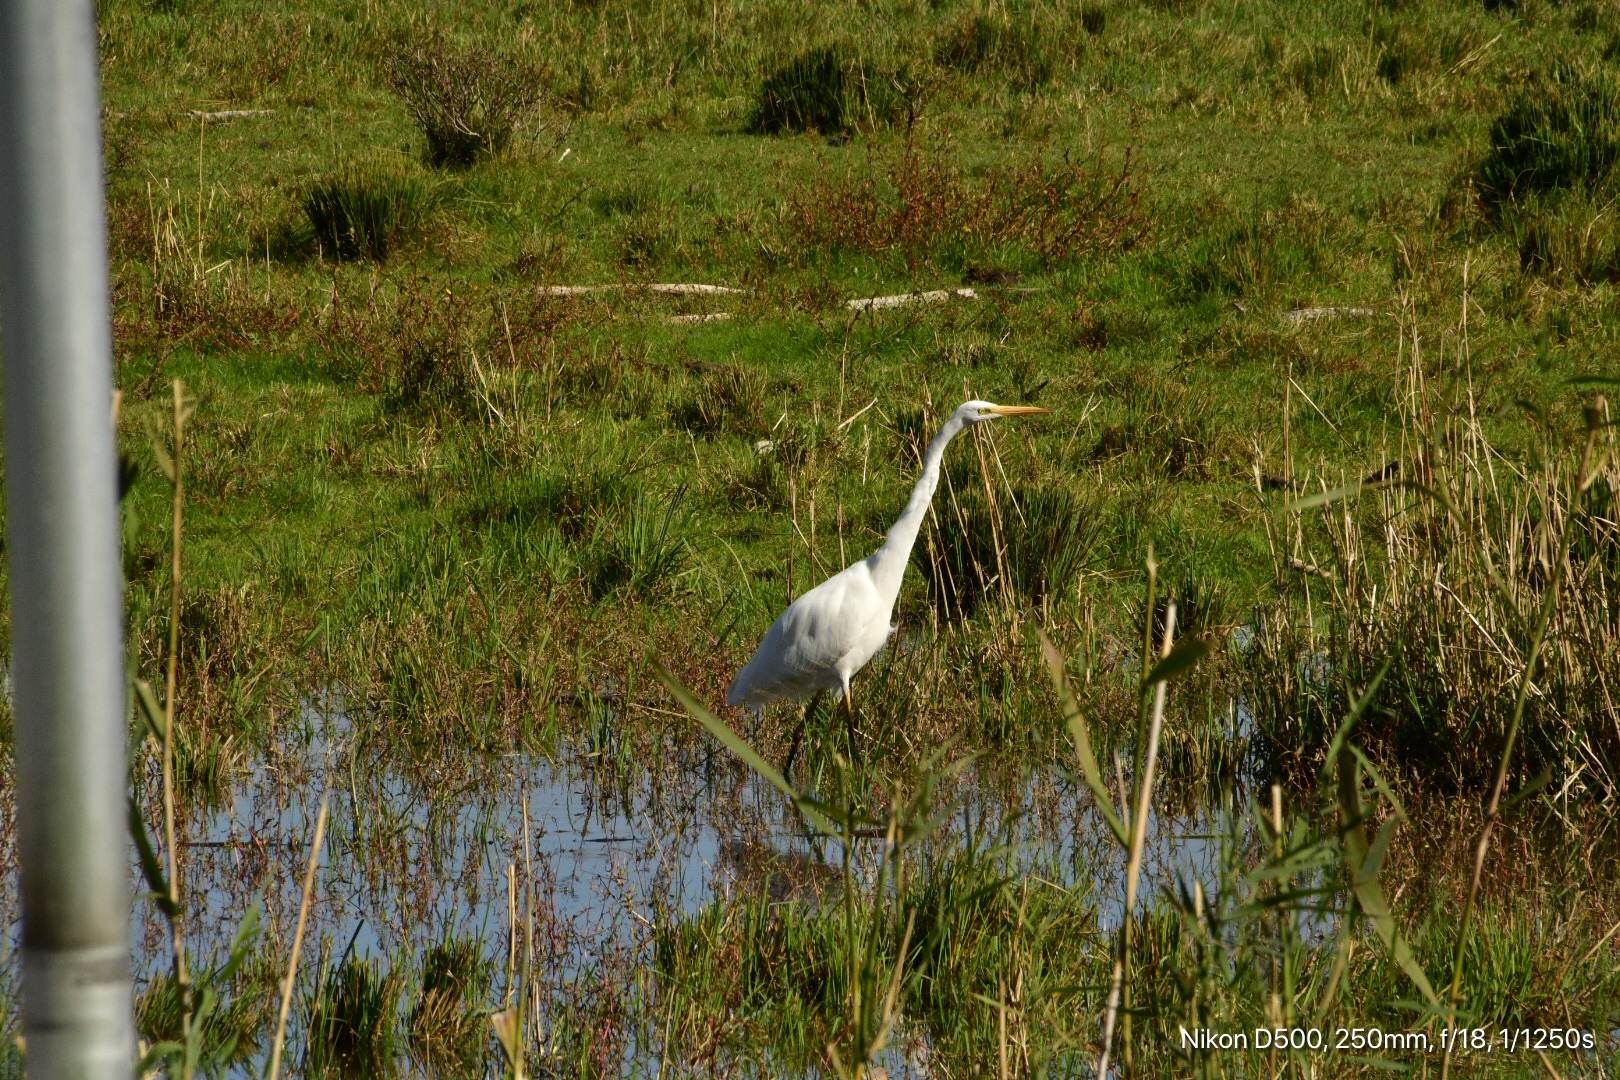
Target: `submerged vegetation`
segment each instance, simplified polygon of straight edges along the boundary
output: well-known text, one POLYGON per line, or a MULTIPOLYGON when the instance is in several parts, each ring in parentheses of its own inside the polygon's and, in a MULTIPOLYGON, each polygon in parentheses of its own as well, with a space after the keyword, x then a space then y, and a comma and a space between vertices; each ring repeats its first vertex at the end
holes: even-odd
MULTIPOLYGON (((1620 726, 1617 343, 1615 7, 1601 2, 1214 5, 1126 0, 473 4, 429 10, 368 2, 106 2, 100 18, 132 670, 132 827, 145 886, 136 951, 144 1066, 170 1076, 268 1071, 318 1075, 1095 1076, 1103 1059, 1128 1076, 1609 1076, 1620 1054, 1620 726), (801 711, 709 712, 783 604, 882 543, 937 422, 966 397, 1043 406, 1053 415, 955 445, 901 595, 892 647, 856 679, 852 705, 810 711, 793 775, 782 777, 801 711), (1441 1041, 1449 1020, 1489 1033, 1558 1030, 1560 1044, 1486 1054, 1441 1041), (1255 1046, 1259 1029, 1320 1030, 1329 1046, 1255 1046), (1181 1030, 1248 1035, 1242 1048, 1185 1039, 1181 1030)), ((0 1076, 17 1075, 15 950, 0 937, 0 1076)))

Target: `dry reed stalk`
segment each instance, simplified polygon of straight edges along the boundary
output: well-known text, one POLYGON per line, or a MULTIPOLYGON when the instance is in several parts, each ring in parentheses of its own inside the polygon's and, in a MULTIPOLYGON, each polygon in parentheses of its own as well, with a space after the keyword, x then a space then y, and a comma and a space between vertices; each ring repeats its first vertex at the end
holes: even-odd
MULTIPOLYGON (((162 756, 162 781, 165 843, 168 880, 168 902, 176 988, 180 1007, 182 1041, 189 1042, 193 1010, 190 981, 185 960, 176 838, 173 751, 182 570, 183 462, 185 412, 182 381, 175 379, 173 383, 173 411, 174 439, 171 463, 172 477, 171 599, 166 672, 162 756)), ((190 1080, 189 1055, 183 1068, 183 1076, 190 1080)))
POLYGON ((532 830, 528 813, 529 793, 525 788, 522 815, 524 834, 525 882, 525 949, 522 980, 522 1012, 517 1029, 520 1069, 526 1057, 526 1040, 531 1018, 529 1014, 538 1006, 538 999, 533 990, 534 934, 534 888, 532 858, 532 830))
POLYGON ((277 1080, 291 996, 296 975, 316 871, 328 816, 328 803, 330 792, 329 788, 323 795, 316 819, 309 858, 302 886, 300 906, 287 971, 282 983, 278 1016, 267 1080, 277 1080))
MULTIPOLYGON (((1475 850, 1472 872, 1453 958, 1453 971, 1447 999, 1452 1014, 1447 1019, 1448 1029, 1452 1026, 1460 997, 1463 959, 1484 865, 1493 833, 1498 821, 1509 768, 1530 688, 1559 592, 1566 558, 1559 558, 1555 565, 1554 576, 1545 595, 1526 661, 1505 743, 1475 850)), ((1442 1062, 1441 1080, 1448 1080, 1454 1040, 1448 1037, 1442 1062)))
MULTIPOLYGON (((1128 973, 1130 930, 1136 899, 1144 846, 1147 815, 1150 804, 1167 690, 1167 679, 1156 684, 1144 766, 1137 793, 1136 807, 1129 825, 1131 829, 1126 886, 1126 902, 1123 914, 1119 948, 1115 960, 1105 1018, 1103 1042, 1096 1072, 1099 1078, 1108 1076, 1111 1054, 1111 1043, 1128 973)), ((1165 626, 1160 653, 1161 660, 1169 656, 1175 628, 1176 607, 1173 601, 1167 605, 1165 626)), ((1148 635, 1152 633, 1152 604, 1147 611, 1148 635)), ((1150 577, 1154 565, 1150 562, 1150 577)), ((1144 660, 1144 671, 1149 668, 1144 660)))

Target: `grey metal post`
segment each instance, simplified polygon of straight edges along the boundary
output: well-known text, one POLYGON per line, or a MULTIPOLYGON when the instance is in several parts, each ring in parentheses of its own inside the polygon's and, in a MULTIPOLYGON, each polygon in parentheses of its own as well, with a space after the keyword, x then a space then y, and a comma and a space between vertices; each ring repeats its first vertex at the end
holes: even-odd
POLYGON ((122 619, 115 448, 111 423, 110 309, 101 160, 98 58, 94 0, 0 0, 0 349, 4 352, 3 389, 17 795, 16 806, 22 893, 22 1007, 27 1074, 41 1078, 128 1080, 134 1054, 131 1004, 122 619))

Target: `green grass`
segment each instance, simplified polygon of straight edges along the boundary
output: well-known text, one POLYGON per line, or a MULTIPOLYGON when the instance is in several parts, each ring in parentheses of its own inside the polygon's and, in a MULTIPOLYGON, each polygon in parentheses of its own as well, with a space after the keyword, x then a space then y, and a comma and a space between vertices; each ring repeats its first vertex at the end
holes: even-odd
MULTIPOLYGON (((1224 646, 1169 702, 1160 780, 1169 806, 1204 807, 1210 782, 1259 766, 1297 798, 1312 790, 1345 707, 1389 655, 1398 661, 1358 744, 1462 852, 1499 758, 1551 551, 1569 550, 1571 579, 1552 620, 1543 687, 1507 773, 1514 793, 1546 770, 1548 786, 1510 813, 1537 814, 1553 799, 1579 835, 1607 843, 1620 768, 1613 732, 1613 473, 1605 386, 1569 380, 1617 372, 1620 262, 1613 218, 1613 60, 1620 18, 1609 4, 1012 2, 466 4, 440 11, 333 0, 110 0, 101 21, 122 450, 137 467, 124 517, 131 634, 143 670, 154 670, 167 629, 168 488, 150 450, 174 376, 193 396, 177 773, 192 802, 220 802, 301 691, 343 685, 362 736, 417 775, 519 746, 608 745, 589 690, 603 671, 635 687, 653 654, 712 702, 785 601, 876 546, 906 496, 931 426, 968 396, 1053 409, 957 447, 897 613, 907 644, 857 679, 858 732, 871 769, 901 772, 944 741, 1013 772, 1071 760, 1032 635, 1039 625, 1063 646, 1102 759, 1132 746, 1142 635, 1141 570, 1151 545, 1186 625, 1224 646), (1366 478, 1394 461, 1461 516, 1404 487, 1290 515, 1286 500, 1366 478), (973 284, 979 298, 855 314, 847 299, 973 284), (630 290, 559 296, 541 287, 642 282, 726 284, 739 294, 668 296, 630 290), (1308 308, 1372 308, 1373 315, 1288 321, 1308 308), (1226 704, 1235 694, 1254 724, 1238 739, 1226 704), (271 111, 202 123, 192 112, 271 111)), ((1025 889, 984 851, 966 850, 919 882, 918 1015, 966 1071, 996 1072, 997 988, 1025 971, 1027 1032, 1059 1073, 1095 1035, 1099 956, 1084 867, 1025 889)), ((839 983, 809 969, 840 930, 815 911, 741 902, 660 931, 660 972, 727 973, 738 949, 761 948, 735 984, 690 993, 692 1033, 746 1001, 756 1011, 724 1047, 742 1061, 761 1045, 802 1069, 838 1036, 839 983)), ((1223 1023, 1263 1023, 1279 925, 1248 922, 1242 962, 1214 953, 1171 893, 1155 892, 1143 922, 1156 1022, 1200 1008, 1223 1023)), ((1581 905, 1569 883, 1478 916, 1468 961, 1505 1017, 1548 1014, 1545 934, 1581 905)), ((1418 952, 1437 979, 1466 878, 1433 871, 1415 840, 1390 856, 1418 952)), ((1394 1025, 1405 986, 1369 949, 1353 955, 1369 1009, 1394 1025)), ((690 731, 649 712, 614 737, 624 768, 690 731)), ((811 775, 831 776, 843 720, 820 718, 807 746, 811 775)), ((780 761, 795 720, 784 709, 761 720, 756 741, 780 761)), ((1328 971, 1333 958, 1298 942, 1301 971, 1328 971)), ((1571 933, 1580 953, 1606 929, 1596 915, 1571 933)), ((332 983, 396 994, 377 972, 332 983)), ((1593 992, 1588 1015, 1612 1026, 1612 999, 1593 992)))

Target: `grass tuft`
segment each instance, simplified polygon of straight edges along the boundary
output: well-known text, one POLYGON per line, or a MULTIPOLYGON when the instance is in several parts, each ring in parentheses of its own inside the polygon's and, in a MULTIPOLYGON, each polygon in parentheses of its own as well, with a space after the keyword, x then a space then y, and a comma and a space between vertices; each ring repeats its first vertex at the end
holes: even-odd
POLYGON ((397 975, 380 971, 375 961, 349 957, 327 972, 313 1001, 309 1003, 306 1061, 308 1075, 375 1078, 392 1076, 395 1070, 396 1016, 401 988, 397 975))
POLYGON ((703 371, 689 399, 676 410, 675 423, 698 434, 713 435, 728 432, 746 436, 757 436, 766 430, 765 408, 767 384, 766 376, 756 368, 728 365, 717 370, 703 371))
POLYGON ((438 1075, 465 1075, 477 1073, 484 1042, 484 1000, 492 976, 493 965, 476 940, 466 937, 452 937, 430 948, 424 958, 421 994, 409 1015, 408 1043, 412 1058, 438 1075))
POLYGON ((845 131, 850 110, 849 95, 850 89, 843 59, 838 49, 824 45, 801 54, 769 75, 759 90, 751 127, 757 132, 771 134, 792 131, 812 131, 831 134, 845 131))
POLYGON ((1620 85, 1602 69, 1585 72, 1563 63, 1551 75, 1522 89, 1490 126, 1489 149, 1477 169, 1476 182, 1483 202, 1492 209, 1558 190, 1593 194, 1608 182, 1620 152, 1620 85))
POLYGON ((918 89, 904 68, 887 72, 833 44, 809 49, 771 72, 758 89, 748 127, 756 133, 769 134, 804 131, 837 136, 858 127, 870 128, 891 123, 907 108, 914 108, 918 89))
POLYGON ((684 532, 691 513, 684 507, 685 490, 677 489, 663 500, 646 491, 640 492, 622 506, 614 521, 606 527, 606 537, 601 541, 597 563, 590 584, 593 596, 604 597, 622 589, 636 597, 647 599, 664 590, 685 567, 688 556, 688 547, 684 532))
POLYGON ((1101 533, 1095 506, 1082 497, 1064 490, 1018 489, 1012 498, 1000 493, 992 506, 976 488, 958 492, 938 510, 939 522, 912 557, 925 583, 931 604, 945 618, 969 618, 986 600, 1009 595, 1037 607, 1046 599, 1067 596, 1097 548, 1101 533))
POLYGON ((1611 282, 1620 279, 1620 251, 1611 209, 1593 209, 1580 200, 1513 216, 1510 229, 1518 251, 1521 270, 1532 276, 1581 284, 1611 282))
POLYGON ((368 258, 381 263, 419 225, 429 205, 429 187, 408 169, 388 159, 363 159, 348 162, 335 173, 315 184, 304 198, 302 207, 314 240, 325 257, 338 261, 368 258))
MULTIPOLYGON (((1054 71, 1053 49, 1040 24, 1028 19, 978 13, 963 18, 948 29, 936 46, 935 57, 940 65, 969 73, 993 72, 1009 76, 1018 89, 1034 90, 1051 81, 1054 71)), ((1100 33, 1105 19, 1101 9, 1091 5, 1081 13, 1082 24, 1090 34, 1100 33)))

